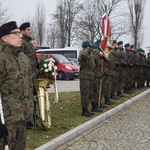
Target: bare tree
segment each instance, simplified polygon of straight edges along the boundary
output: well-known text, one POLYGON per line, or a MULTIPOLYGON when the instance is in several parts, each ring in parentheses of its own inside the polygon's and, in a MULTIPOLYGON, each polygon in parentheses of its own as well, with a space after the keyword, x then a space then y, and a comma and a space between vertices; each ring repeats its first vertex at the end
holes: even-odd
POLYGON ((44 41, 45 26, 45 22, 46 18, 45 20, 46 16, 45 11, 45 7, 43 3, 38 2, 35 15, 35 27, 32 29, 35 30, 36 36, 36 38, 35 36, 38 45, 42 45, 44 41))
POLYGON ((58 36, 58 32, 57 28, 55 24, 49 24, 46 34, 46 42, 49 47, 50 45, 50 48, 55 48, 56 44, 56 41, 58 36))
POLYGON ((1 25, 7 22, 10 18, 11 17, 7 15, 7 13, 8 9, 3 7, 3 5, 2 0, 0 0, 0 25, 1 25))
POLYGON ((76 4, 76 0, 59 0, 58 3, 57 7, 57 11, 53 16, 56 23, 59 31, 60 47, 71 46, 72 37, 73 38, 74 38, 73 33, 73 23, 74 25, 76 15, 80 12, 81 8, 81 7, 77 2, 76 4))
POLYGON ((84 5, 84 9, 82 12, 82 16, 81 14, 78 18, 77 25, 80 29, 78 32, 79 39, 84 40, 86 39, 92 42, 97 39, 100 39, 102 35, 101 34, 101 22, 102 16, 105 12, 106 13, 110 16, 112 30, 113 29, 118 32, 116 32, 116 37, 118 37, 123 34, 128 32, 122 27, 125 22, 125 15, 123 15, 123 9, 120 9, 124 2, 124 0, 88 0, 90 1, 85 1, 84 5), (119 31, 118 29, 124 29, 119 31))
POLYGON ((128 2, 129 14, 130 22, 130 26, 132 30, 131 31, 132 36, 134 41, 135 48, 138 48, 142 43, 140 42, 142 38, 141 37, 142 31, 141 33, 143 24, 144 9, 146 0, 127 0, 128 2), (139 39, 140 37, 140 41, 139 39))

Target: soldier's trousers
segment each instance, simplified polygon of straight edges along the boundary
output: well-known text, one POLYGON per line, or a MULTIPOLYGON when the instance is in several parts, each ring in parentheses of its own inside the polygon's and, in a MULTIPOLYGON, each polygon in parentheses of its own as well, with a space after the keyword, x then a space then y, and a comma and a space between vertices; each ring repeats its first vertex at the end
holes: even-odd
POLYGON ((90 102, 91 102, 93 94, 93 80, 86 80, 80 79, 80 88, 81 102, 81 107, 83 108, 84 107, 88 107, 90 102))
POLYGON ((92 101, 93 103, 97 103, 98 101, 99 96, 100 84, 100 78, 95 78, 93 82, 93 92, 92 101))
MULTIPOLYGON (((8 137, 8 142, 9 150, 25 150, 26 142, 26 122, 24 121, 18 121, 18 122, 11 124, 7 125, 8 133, 9 134, 8 137)), ((4 148, 4 139, 2 139, 4 138, 0 139, 0 150, 3 150, 4 148)))
POLYGON ((105 96, 109 98, 110 96, 111 85, 112 81, 111 83, 112 79, 112 75, 106 75, 103 77, 102 84, 102 94, 105 96))

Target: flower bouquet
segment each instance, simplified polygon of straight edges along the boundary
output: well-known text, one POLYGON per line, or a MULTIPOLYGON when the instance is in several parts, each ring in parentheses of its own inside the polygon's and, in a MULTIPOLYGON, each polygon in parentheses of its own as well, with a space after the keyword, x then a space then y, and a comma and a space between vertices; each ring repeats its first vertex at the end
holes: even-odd
POLYGON ((53 84, 54 80, 56 77, 56 71, 57 67, 55 66, 54 65, 54 61, 55 63, 54 59, 50 58, 51 57, 45 56, 42 52, 42 55, 40 56, 42 56, 40 61, 39 62, 39 77, 41 78, 45 78, 49 80, 49 84, 53 84))

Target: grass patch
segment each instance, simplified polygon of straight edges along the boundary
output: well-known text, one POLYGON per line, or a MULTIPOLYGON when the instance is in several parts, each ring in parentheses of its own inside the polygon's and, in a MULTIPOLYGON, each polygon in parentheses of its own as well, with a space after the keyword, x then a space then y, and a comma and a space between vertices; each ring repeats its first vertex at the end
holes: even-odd
MULTIPOLYGON (((32 150, 42 145, 43 144, 48 142, 62 134, 78 126, 95 117, 118 105, 139 94, 144 91, 148 89, 149 88, 142 88, 144 89, 139 89, 134 92, 134 93, 127 95, 129 94, 124 94, 124 97, 117 100, 111 100, 116 104, 108 106, 107 107, 107 108, 102 111, 104 112, 99 113, 95 113, 95 115, 91 117, 85 117, 81 116, 80 96, 80 92, 71 92, 59 93, 59 101, 57 104, 53 104, 54 99, 54 95, 52 94, 50 94, 51 107, 52 117, 51 116, 52 124, 51 129, 48 131, 44 131, 40 129, 37 128, 36 130, 27 130, 27 150, 32 150)), ((102 100, 102 104, 104 101, 105 100, 102 100)), ((90 109, 91 105, 89 108, 90 109)))

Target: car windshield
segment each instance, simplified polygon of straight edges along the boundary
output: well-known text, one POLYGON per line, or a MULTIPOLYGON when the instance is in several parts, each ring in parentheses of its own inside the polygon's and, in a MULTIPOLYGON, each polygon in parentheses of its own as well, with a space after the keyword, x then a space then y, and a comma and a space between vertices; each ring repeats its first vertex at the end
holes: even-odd
POLYGON ((65 56, 61 55, 55 55, 55 56, 61 63, 65 63, 70 64, 70 62, 65 56))
POLYGON ((69 59, 72 64, 79 66, 78 60, 74 59, 69 59))

